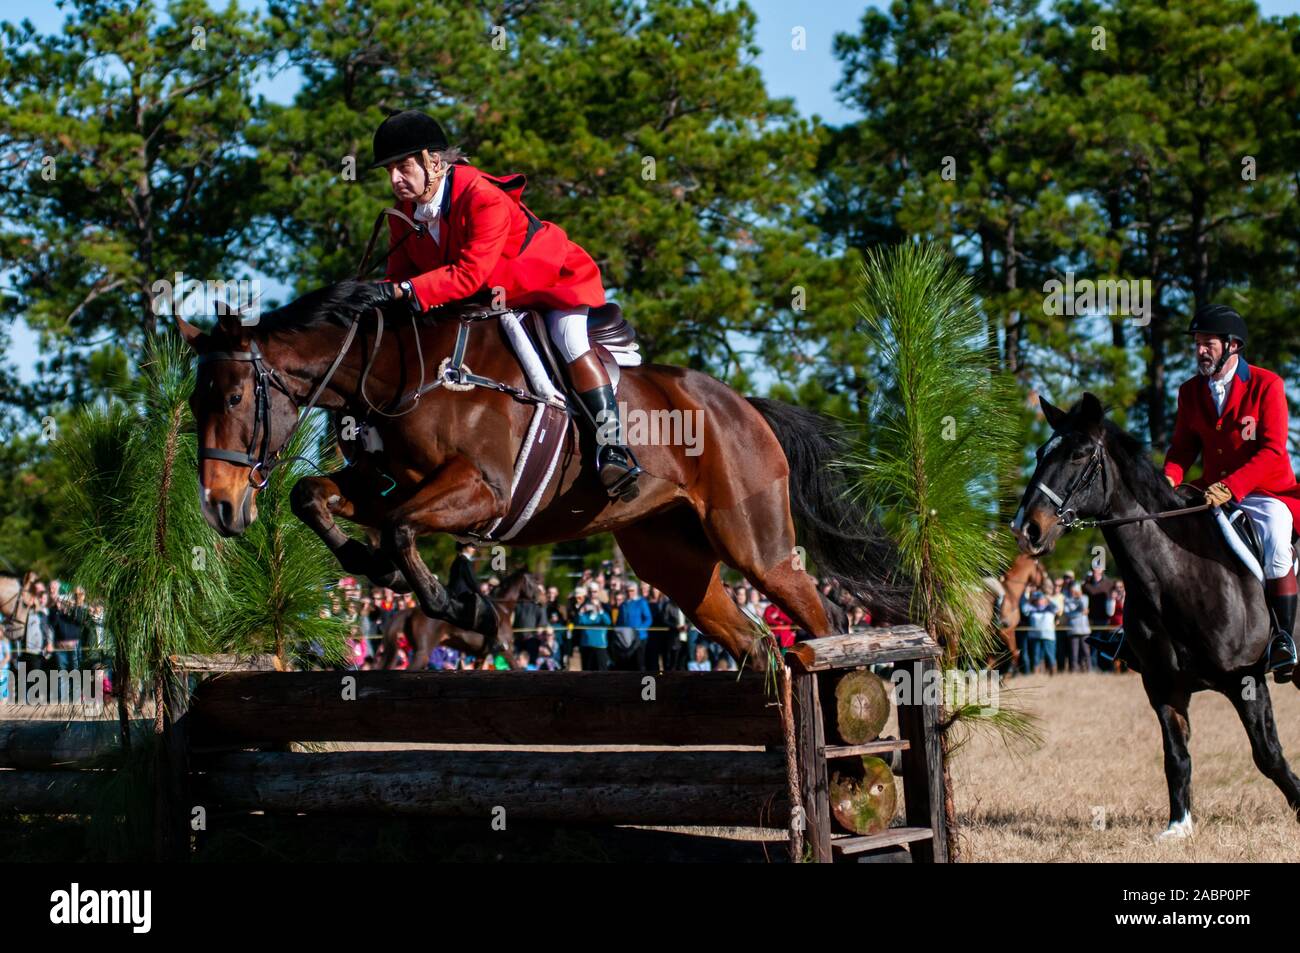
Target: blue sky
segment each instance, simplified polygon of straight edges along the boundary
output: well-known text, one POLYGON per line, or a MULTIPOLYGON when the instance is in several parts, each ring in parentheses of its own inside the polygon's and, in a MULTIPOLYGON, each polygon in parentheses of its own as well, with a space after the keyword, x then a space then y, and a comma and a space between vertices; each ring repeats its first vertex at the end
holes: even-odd
MULTIPOLYGON (((870 5, 858 0, 819 0, 797 4, 786 0, 747 0, 758 16, 757 43, 761 51, 758 63, 771 95, 793 98, 801 113, 819 115, 827 124, 843 124, 854 116, 834 99, 833 87, 839 78, 839 65, 830 52, 834 33, 855 31, 863 11, 870 5), (806 52, 792 50, 792 29, 798 25, 806 31, 806 52)), ((6 5, 2 16, 13 21, 28 19, 42 32, 57 32, 66 16, 51 0, 20 0, 6 5)), ((18 367, 20 376, 30 380, 37 355, 36 340, 18 317, 13 329, 12 352, 7 358, 18 367)), ((297 80, 286 73, 273 82, 264 83, 258 90, 272 100, 287 101, 293 93, 297 80)), ((1269 16, 1300 12, 1300 0, 1258 0, 1262 14, 1269 16)), ((284 289, 267 282, 267 295, 274 297, 284 296, 284 289)))

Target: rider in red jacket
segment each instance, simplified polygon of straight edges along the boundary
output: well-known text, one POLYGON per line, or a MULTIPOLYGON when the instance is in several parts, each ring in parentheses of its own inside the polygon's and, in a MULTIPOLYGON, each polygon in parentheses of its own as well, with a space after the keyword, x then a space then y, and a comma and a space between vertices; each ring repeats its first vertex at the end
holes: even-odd
POLYGON ((597 473, 611 498, 633 499, 641 469, 623 441, 615 395, 603 363, 590 346, 586 330, 589 309, 606 303, 599 269, 586 251, 570 240, 558 225, 540 220, 521 202, 525 176, 492 177, 459 158, 436 120, 414 109, 389 116, 374 133, 374 167, 386 168, 399 210, 419 224, 418 230, 390 215, 390 253, 386 272, 394 298, 407 300, 418 312, 487 291, 499 306, 537 309, 545 319, 551 338, 567 365, 570 384, 584 412, 574 415, 595 443, 597 473))
POLYGON ((1198 375, 1180 386, 1174 436, 1166 457, 1163 474, 1176 487, 1199 455, 1204 473, 1199 482, 1207 503, 1218 506, 1232 500, 1251 517, 1263 542, 1266 597, 1279 629, 1269 648, 1268 666, 1279 682, 1291 680, 1296 664, 1296 649, 1292 634, 1298 602, 1292 548, 1293 525, 1300 514, 1300 492, 1287 448, 1289 417, 1284 381, 1274 372, 1248 365, 1241 355, 1247 340, 1245 321, 1234 309, 1223 305, 1207 305, 1198 309, 1187 331, 1195 336, 1198 375))

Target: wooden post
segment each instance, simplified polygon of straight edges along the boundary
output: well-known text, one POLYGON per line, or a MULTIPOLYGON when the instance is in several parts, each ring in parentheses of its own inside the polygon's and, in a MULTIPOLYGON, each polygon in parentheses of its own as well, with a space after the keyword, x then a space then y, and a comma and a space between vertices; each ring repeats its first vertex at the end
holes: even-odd
POLYGON ((911 690, 914 698, 904 698, 898 706, 898 718, 901 736, 910 742, 910 747, 903 752, 904 799, 908 827, 929 827, 934 834, 931 840, 914 842, 910 847, 915 862, 947 862, 949 858, 947 826, 945 820, 942 745, 939 729, 939 706, 920 703, 927 679, 936 677, 927 673, 940 671, 933 657, 911 662, 911 690))
POLYGON ((827 761, 824 754, 825 740, 817 673, 795 670, 794 685, 799 774, 806 829, 805 843, 811 849, 812 861, 827 864, 832 861, 830 808, 827 761))
POLYGON ((163 734, 158 745, 155 782, 155 859, 164 862, 188 861, 190 851, 189 824, 191 805, 189 785, 188 694, 187 676, 168 663, 163 672, 164 690, 163 734))

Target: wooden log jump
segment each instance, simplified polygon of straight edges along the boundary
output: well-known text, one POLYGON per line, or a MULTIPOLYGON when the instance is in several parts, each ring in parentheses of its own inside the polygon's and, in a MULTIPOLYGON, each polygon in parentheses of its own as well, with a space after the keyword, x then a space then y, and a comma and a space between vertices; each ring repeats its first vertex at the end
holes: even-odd
POLYGON ((320 741, 374 741, 477 744, 780 745, 782 739, 775 699, 768 696, 761 674, 671 672, 656 674, 633 672, 364 672, 235 673, 212 678, 201 685, 191 707, 189 730, 194 747, 320 741))
POLYGON ((438 751, 371 751, 318 753, 232 752, 201 759, 195 775, 195 793, 201 802, 227 809, 288 813, 409 815, 489 819, 499 807, 507 819, 587 824, 709 825, 784 827, 790 814, 781 751, 687 752, 438 751))
MULTIPOLYGON (((0 769, 50 769, 83 767, 118 750, 121 728, 116 720, 103 719, 91 721, 0 720, 0 769)), ((140 719, 131 723, 132 738, 143 738, 152 728, 152 724, 140 719)))
MULTIPOLYGON (((913 860, 947 860, 938 711, 934 704, 898 704, 899 739, 871 738, 877 719, 839 725, 835 686, 849 674, 880 662, 909 666, 916 682, 935 667, 939 649, 922 629, 899 626, 799 643, 787 654, 792 698, 791 753, 773 678, 756 673, 273 671, 265 659, 183 657, 174 660, 162 743, 156 765, 156 846, 159 857, 179 860, 190 854, 189 818, 195 807, 268 813, 489 818, 503 808, 506 818, 554 823, 764 827, 791 830, 791 848, 801 860, 827 861, 908 843, 913 860), (901 758, 906 825, 880 831, 874 815, 865 836, 835 832, 829 797, 830 765, 841 778, 866 755, 901 758), (530 750, 285 751, 294 742, 392 742, 467 746, 533 746, 530 750), (539 751, 536 747, 619 746, 619 751, 539 751), (182 688, 198 673, 206 674, 191 697, 182 688)), ((103 770, 76 770, 117 749, 117 723, 0 722, 0 810, 91 812, 103 770)), ((839 816, 867 816, 874 804, 840 783, 839 816)), ((885 795, 893 778, 875 778, 885 795)), ((852 682, 840 696, 854 698, 852 682)))

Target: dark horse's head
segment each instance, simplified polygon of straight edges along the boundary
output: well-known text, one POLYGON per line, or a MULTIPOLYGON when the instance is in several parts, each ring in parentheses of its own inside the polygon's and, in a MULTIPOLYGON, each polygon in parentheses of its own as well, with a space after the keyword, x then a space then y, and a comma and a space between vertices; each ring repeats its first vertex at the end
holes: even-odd
POLYGON ((1024 494, 1012 527, 1021 551, 1034 556, 1050 553, 1061 536, 1075 519, 1101 517, 1109 510, 1111 484, 1106 475, 1105 445, 1108 428, 1117 429, 1105 420, 1104 409, 1096 396, 1086 392, 1082 399, 1067 413, 1040 398, 1040 405, 1053 432, 1052 437, 1037 452, 1037 465, 1024 494))
POLYGON ((255 494, 264 487, 297 419, 299 406, 338 352, 338 335, 318 333, 329 325, 344 326, 353 318, 382 303, 383 297, 372 283, 347 281, 315 290, 245 326, 238 315, 223 314, 211 331, 204 332, 178 315, 176 321, 181 335, 198 356, 197 380, 190 401, 199 439, 199 490, 202 512, 210 525, 227 538, 242 533, 256 518, 255 494), (290 361, 279 359, 273 364, 267 352, 268 339, 280 333, 297 334, 290 361))

